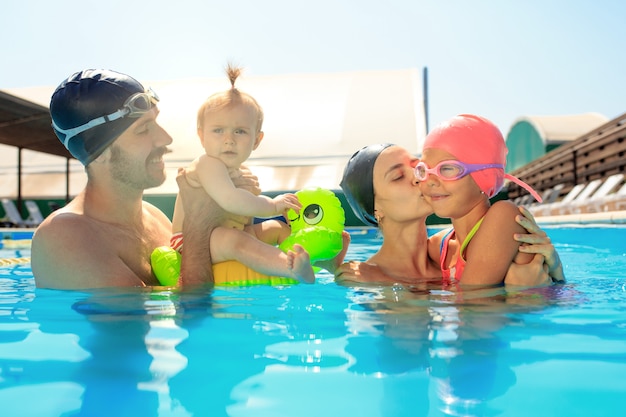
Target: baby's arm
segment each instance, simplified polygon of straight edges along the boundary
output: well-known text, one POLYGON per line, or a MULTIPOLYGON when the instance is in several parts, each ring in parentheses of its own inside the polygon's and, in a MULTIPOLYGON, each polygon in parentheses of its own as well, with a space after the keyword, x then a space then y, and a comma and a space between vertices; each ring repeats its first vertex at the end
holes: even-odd
POLYGON ((305 283, 314 283, 315 275, 310 263, 310 258, 307 252, 299 245, 294 245, 294 251, 285 253, 276 247, 263 243, 248 233, 231 228, 217 227, 212 233, 210 239, 210 250, 212 262, 215 263, 230 260, 235 260, 258 272, 272 276, 291 277, 305 283))
POLYGON ((284 194, 272 199, 265 196, 256 196, 246 190, 235 187, 229 175, 228 169, 219 159, 203 155, 194 162, 191 170, 195 172, 195 177, 208 194, 227 212, 247 216, 268 217, 280 215, 286 210, 290 208, 298 211, 301 206, 294 194, 284 194))

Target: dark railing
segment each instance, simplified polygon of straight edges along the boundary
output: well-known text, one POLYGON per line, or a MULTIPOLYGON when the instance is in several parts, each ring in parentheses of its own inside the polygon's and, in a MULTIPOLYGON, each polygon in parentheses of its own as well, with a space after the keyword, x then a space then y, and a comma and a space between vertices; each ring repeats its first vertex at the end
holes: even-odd
MULTIPOLYGON (((510 173, 523 180, 540 193, 559 184, 564 185, 560 192, 560 196, 567 194, 576 184, 588 182, 595 179, 602 179, 617 173, 624 173, 626 169, 626 113, 589 132, 577 139, 561 146, 541 157, 510 173)), ((512 199, 528 193, 522 188, 513 183, 509 183, 508 190, 508 198, 512 199)))

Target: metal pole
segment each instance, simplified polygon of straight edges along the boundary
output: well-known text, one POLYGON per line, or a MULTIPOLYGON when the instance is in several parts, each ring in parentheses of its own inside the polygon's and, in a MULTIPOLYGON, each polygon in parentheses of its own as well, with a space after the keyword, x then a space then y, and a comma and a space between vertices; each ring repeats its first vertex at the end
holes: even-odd
POLYGON ((429 133, 429 110, 428 105, 429 107, 428 100, 428 71, 427 67, 423 67, 423 99, 425 122, 426 133, 429 133))
POLYGON ((21 216, 24 217, 24 214, 22 208, 22 149, 20 146, 18 149, 18 161, 17 172, 17 204, 18 210, 21 216))

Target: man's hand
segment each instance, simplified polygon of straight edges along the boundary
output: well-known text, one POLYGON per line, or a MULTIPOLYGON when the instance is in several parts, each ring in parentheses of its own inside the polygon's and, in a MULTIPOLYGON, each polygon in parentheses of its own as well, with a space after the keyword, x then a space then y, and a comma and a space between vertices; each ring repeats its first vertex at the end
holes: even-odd
POLYGON ((179 168, 176 179, 179 189, 179 196, 182 200, 185 214, 183 225, 184 247, 181 266, 181 275, 180 282, 182 286, 196 285, 214 282, 212 271, 212 266, 210 250, 210 236, 214 228, 222 224, 226 217, 227 213, 209 197, 202 187, 192 187, 187 180, 185 169, 179 168))
POLYGON ((231 179, 235 187, 244 189, 250 192, 255 195, 261 195, 261 190, 259 184, 258 177, 253 174, 247 167, 241 166, 240 170, 231 171, 230 174, 231 179))

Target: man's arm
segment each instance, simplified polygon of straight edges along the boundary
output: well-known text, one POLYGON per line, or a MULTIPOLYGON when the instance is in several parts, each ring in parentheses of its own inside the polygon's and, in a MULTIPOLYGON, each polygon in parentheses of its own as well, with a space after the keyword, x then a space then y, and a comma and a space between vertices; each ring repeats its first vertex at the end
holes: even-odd
POLYGON ((185 213, 183 224, 184 247, 181 265, 180 286, 197 285, 214 282, 210 249, 210 236, 214 229, 223 222, 226 212, 213 201, 201 187, 192 187, 187 180, 185 170, 180 167, 176 180, 179 187, 179 196, 182 200, 185 213))
POLYGON ((236 187, 244 189, 255 195, 260 195, 261 193, 260 185, 257 176, 253 174, 249 168, 243 165, 242 165, 238 171, 231 172, 231 179, 236 187))
MULTIPOLYGON (((224 222, 227 215, 230 220, 244 224, 248 221, 246 217, 229 214, 216 204, 201 187, 192 187, 187 180, 185 170, 180 168, 176 179, 179 187, 179 196, 182 200, 185 213, 183 225, 184 247, 181 265, 180 285, 184 286, 197 285, 214 282, 210 249, 210 235, 216 227, 224 222)), ((251 173, 247 168, 243 167, 240 171, 233 173, 231 179, 236 187, 243 188, 256 195, 260 193, 258 178, 251 173)))

